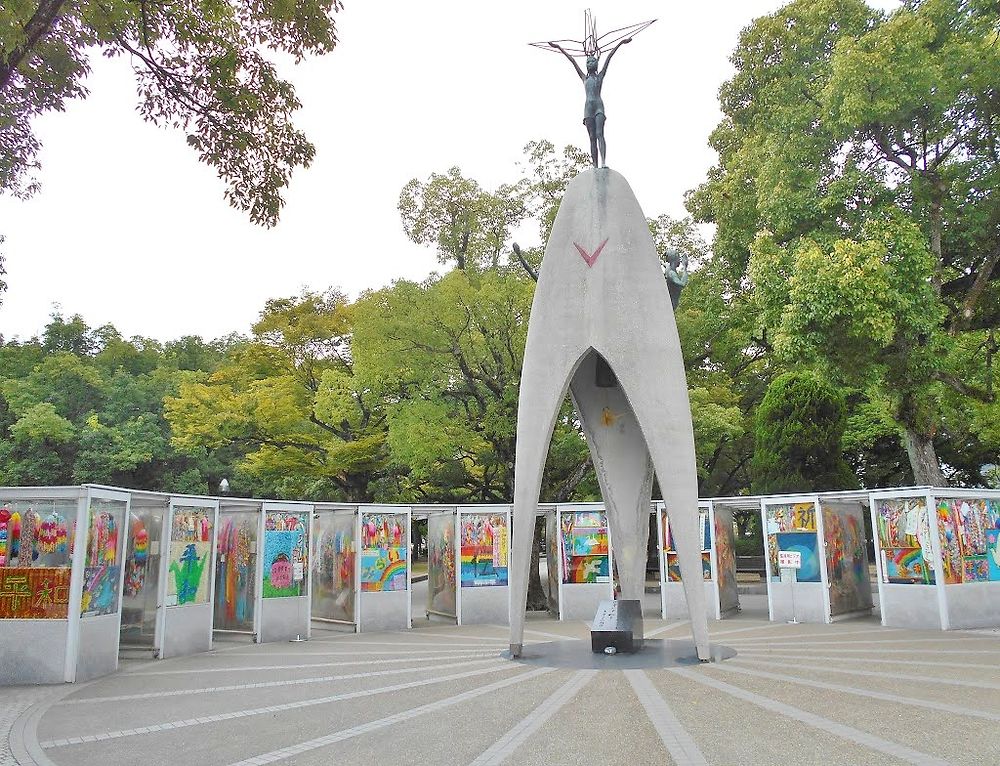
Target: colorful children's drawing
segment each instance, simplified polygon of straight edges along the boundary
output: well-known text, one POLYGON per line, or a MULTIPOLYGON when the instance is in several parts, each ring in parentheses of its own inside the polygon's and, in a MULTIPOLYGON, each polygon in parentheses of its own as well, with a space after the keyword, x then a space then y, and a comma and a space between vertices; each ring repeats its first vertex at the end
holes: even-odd
POLYGON ((457 603, 455 517, 451 512, 429 514, 427 535, 428 549, 428 609, 437 613, 455 616, 457 603))
POLYGON ((714 538, 716 549, 716 559, 718 574, 718 584, 721 610, 725 611, 739 607, 739 603, 736 576, 734 531, 733 526, 731 512, 716 508, 714 538))
POLYGON ((81 602, 81 616, 85 617, 112 614, 117 613, 119 590, 120 565, 101 564, 96 566, 86 566, 84 570, 84 585, 81 602))
POLYGON ((573 584, 600 582, 610 582, 609 548, 607 522, 605 512, 567 512, 562 514, 560 542, 561 553, 563 560, 564 583, 573 584))
POLYGON ((29 507, 23 515, 15 506, 3 505, 0 509, 0 567, 31 567, 39 554, 35 545, 36 525, 40 524, 37 514, 29 507))
POLYGON ((142 590, 145 583, 149 553, 149 534, 140 518, 135 518, 131 524, 130 549, 126 556, 126 569, 124 583, 124 590, 126 595, 132 597, 137 596, 142 590))
POLYGON ((930 529, 926 503, 923 497, 884 499, 877 501, 875 518, 880 548, 882 552, 883 576, 885 582, 896 584, 931 584, 935 583, 930 529))
POLYGON ((885 574, 885 582, 896 584, 934 584, 935 580, 933 566, 923 558, 923 552, 921 548, 889 548, 882 551, 885 574))
POLYGON ((0 510, 0 567, 6 567, 10 554, 11 522, 12 513, 9 507, 2 507, 0 510))
MULTIPOLYGON (((811 533, 815 539, 816 531, 815 505, 811 502, 804 503, 765 505, 766 528, 768 543, 768 553, 772 580, 780 580, 780 574, 778 566, 778 554, 779 548, 778 539, 779 533, 811 533)), ((799 582, 803 580, 804 573, 801 569, 797 575, 799 582)), ((819 576, 817 567, 817 582, 819 576)), ((807 566, 803 560, 803 567, 807 566)))
POLYGON ((170 558, 167 586, 167 606, 177 606, 207 602, 209 597, 209 563, 211 551, 213 509, 190 507, 175 507, 172 514, 171 535, 169 548, 170 558))
POLYGON ((987 531, 987 552, 986 557, 990 581, 1000 581, 1000 528, 994 528, 987 531))
POLYGON ((361 585, 361 590, 365 592, 399 591, 407 589, 407 554, 408 544, 405 515, 386 513, 364 513, 362 518, 361 585))
POLYGON ((766 505, 767 534, 776 534, 780 532, 797 532, 816 531, 815 505, 811 501, 801 503, 766 505))
POLYGON ((822 507, 831 614, 836 615, 869 609, 872 605, 871 590, 868 578, 866 546, 859 505, 847 511, 823 505, 822 507))
POLYGON ((265 519, 262 597, 266 598, 307 596, 308 535, 310 511, 270 511, 265 514, 265 519))
POLYGON ((209 595, 209 576, 208 563, 210 551, 210 543, 195 543, 180 541, 171 541, 169 571, 167 586, 167 606, 206 603, 209 595))
MULTIPOLYGON (((26 509, 23 515, 16 510, 8 508, 0 508, 0 520, 7 511, 10 515, 6 525, 9 538, 9 554, 6 565, 12 567, 20 567, 43 566, 38 561, 40 553, 38 540, 41 524, 41 516, 30 507, 26 509)), ((4 524, 0 521, 0 538, 4 533, 3 528, 4 524)))
POLYGON ((942 561, 943 576, 945 584, 957 584, 962 582, 963 576, 963 569, 960 542, 957 525, 947 501, 938 502, 937 511, 937 522, 942 561))
MULTIPOLYGON (((667 582, 681 582, 682 578, 674 544, 671 525, 666 510, 661 510, 662 536, 667 563, 667 582)), ((702 574, 705 581, 712 581, 711 563, 712 534, 707 508, 699 508, 699 539, 702 543, 702 574)))
POLYGON ((991 528, 996 528, 998 521, 997 511, 1000 506, 997 501, 968 498, 956 499, 939 499, 937 507, 939 532, 941 541, 943 563, 946 583, 977 582, 989 579, 988 544, 988 534, 991 528))
MULTIPOLYGON (((675 552, 666 552, 667 566, 667 580, 670 582, 681 582, 682 580, 678 558, 675 552)), ((707 581, 711 581, 712 577, 711 568, 711 555, 709 551, 703 551, 701 555, 702 571, 703 580, 707 581)))
MULTIPOLYGON (((781 579, 781 574, 778 570, 778 550, 788 550, 779 546, 778 538, 781 533, 802 533, 812 533, 814 546, 816 534, 816 506, 812 503, 785 503, 765 506, 764 517, 767 523, 767 553, 771 568, 771 579, 777 581, 781 579)), ((797 576, 801 583, 804 573, 800 569, 797 576)), ((819 569, 817 565, 815 582, 819 582, 819 569)), ((806 568, 805 554, 803 554, 802 567, 806 568)))
POLYGON ((605 583, 610 581, 609 564, 609 556, 600 555, 596 556, 575 556, 571 558, 570 569, 567 573, 566 583, 578 584, 589 583, 605 583))
POLYGON ((229 630, 252 629, 252 613, 254 598, 254 564, 256 547, 257 521, 256 514, 248 513, 221 514, 217 546, 218 561, 217 570, 219 574, 216 583, 216 624, 229 630))
POLYGON ((117 612, 118 606, 121 567, 119 561, 119 531, 125 504, 121 504, 121 511, 112 511, 105 505, 91 507, 88 514, 89 522, 85 560, 83 592, 81 602, 81 615, 88 616, 112 614, 117 612))
POLYGON ((981 557, 965 557, 963 560, 963 582, 974 582, 987 581, 990 579, 989 564, 985 555, 981 557))
POLYGON ((70 567, 48 568, 20 568, 2 567, 0 571, 0 619, 14 618, 25 619, 66 619, 68 615, 69 590, 71 571, 70 567))
POLYGON ((503 586, 508 584, 508 550, 509 543, 507 519, 506 514, 462 514, 461 519, 461 587, 503 586))
POLYGON ((54 511, 43 520, 39 534, 39 551, 43 554, 51 554, 56 553, 64 555, 68 554, 68 526, 65 518, 59 513, 54 511))
POLYGON ((357 546, 354 539, 354 531, 357 518, 353 513, 320 513, 316 523, 317 540, 313 576, 313 617, 351 621, 355 620, 355 568, 357 560, 357 546))

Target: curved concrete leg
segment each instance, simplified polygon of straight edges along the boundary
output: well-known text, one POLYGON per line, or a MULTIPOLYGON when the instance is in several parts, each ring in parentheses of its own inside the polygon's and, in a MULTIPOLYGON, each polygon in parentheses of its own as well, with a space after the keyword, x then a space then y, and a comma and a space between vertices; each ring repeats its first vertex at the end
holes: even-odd
POLYGON ((645 571, 653 473, 653 467, 642 431, 625 393, 620 386, 598 387, 595 382, 598 354, 592 351, 585 357, 573 377, 570 388, 573 401, 582 423, 605 505, 610 531, 610 538, 622 599, 642 600, 645 583, 645 571))
POLYGON ((531 551, 542 477, 554 425, 567 390, 573 364, 559 363, 540 354, 529 354, 526 349, 519 401, 517 427, 517 449, 515 461, 515 488, 513 508, 513 531, 511 543, 510 602, 510 650, 513 656, 520 656, 523 644, 523 635, 531 551))
POLYGON ((642 427, 668 511, 693 633, 699 659, 708 660, 710 656, 701 557, 696 461, 688 395, 681 366, 681 385, 651 386, 648 381, 676 381, 676 366, 681 364, 679 346, 672 353, 668 343, 663 342, 656 353, 643 354, 627 364, 620 360, 616 369, 614 359, 610 361, 642 427))

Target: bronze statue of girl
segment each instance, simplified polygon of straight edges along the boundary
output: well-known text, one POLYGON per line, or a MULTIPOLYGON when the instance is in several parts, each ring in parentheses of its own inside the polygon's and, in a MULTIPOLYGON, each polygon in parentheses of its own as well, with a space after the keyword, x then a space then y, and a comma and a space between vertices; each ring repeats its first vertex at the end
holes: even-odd
POLYGON ((562 53, 573 65, 585 87, 585 102, 583 123, 587 128, 590 140, 591 155, 594 166, 600 166, 598 157, 606 167, 606 145, 604 135, 604 126, 606 119, 601 93, 604 79, 611 59, 620 46, 632 42, 632 37, 627 37, 616 44, 608 54, 603 66, 598 73, 598 55, 589 55, 586 60, 587 70, 586 75, 573 56, 555 41, 548 44, 562 53))

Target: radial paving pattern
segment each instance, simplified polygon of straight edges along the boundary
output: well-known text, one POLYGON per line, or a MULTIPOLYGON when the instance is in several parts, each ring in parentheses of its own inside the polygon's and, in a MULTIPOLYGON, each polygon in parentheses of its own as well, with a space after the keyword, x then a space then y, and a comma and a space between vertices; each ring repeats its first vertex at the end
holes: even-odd
MULTIPOLYGON (((872 619, 826 626, 773 624, 754 619, 739 618, 711 624, 713 642, 735 648, 737 657, 717 664, 648 670, 579 670, 522 664, 499 658, 507 642, 505 628, 440 626, 403 633, 353 635, 322 633, 306 644, 224 645, 212 653, 170 661, 131 663, 116 675, 78 688, 21 727, 24 743, 38 762, 77 766, 194 764, 198 766, 272 763, 317 766, 336 763, 365 764, 651 764, 998 764, 1000 758, 1000 637, 994 633, 907 631, 880 628, 872 619)), ((535 644, 577 637, 581 652, 589 651, 587 625, 536 620, 528 623, 527 639, 535 644)), ((647 621, 647 636, 688 639, 686 623, 647 621)))

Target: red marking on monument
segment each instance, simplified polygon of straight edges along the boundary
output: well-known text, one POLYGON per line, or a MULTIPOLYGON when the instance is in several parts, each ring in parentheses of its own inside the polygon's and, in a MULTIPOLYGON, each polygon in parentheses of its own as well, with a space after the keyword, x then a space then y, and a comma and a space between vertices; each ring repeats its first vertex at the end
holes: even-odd
POLYGON ((573 242, 580 255, 588 265, 588 267, 592 267, 601 253, 608 241, 607 237, 596 249, 593 254, 589 254, 582 246, 575 242, 573 242))

